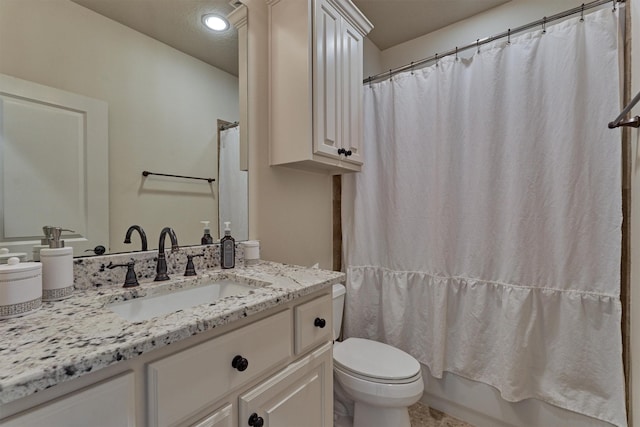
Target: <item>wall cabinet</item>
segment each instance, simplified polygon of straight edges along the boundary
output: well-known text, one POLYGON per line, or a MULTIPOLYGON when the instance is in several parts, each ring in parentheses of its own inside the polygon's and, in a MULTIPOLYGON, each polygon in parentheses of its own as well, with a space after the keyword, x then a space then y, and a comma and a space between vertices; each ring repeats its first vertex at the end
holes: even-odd
POLYGON ((365 16, 348 0, 269 0, 269 46, 270 160, 272 165, 284 165, 298 168, 336 173, 360 171, 362 163, 362 84, 363 38, 373 28, 365 16))

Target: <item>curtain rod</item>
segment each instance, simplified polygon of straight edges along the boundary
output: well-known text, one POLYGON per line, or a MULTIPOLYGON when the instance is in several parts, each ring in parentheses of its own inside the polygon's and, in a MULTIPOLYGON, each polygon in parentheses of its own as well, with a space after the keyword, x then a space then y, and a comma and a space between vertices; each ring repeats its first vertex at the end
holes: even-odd
POLYGON ((219 130, 222 131, 233 128, 239 126, 239 122, 237 120, 236 122, 225 124, 219 126, 219 130))
POLYGON ((503 38, 508 38, 515 34, 537 27, 542 27, 544 33, 547 24, 577 14, 582 14, 587 10, 609 3, 611 3, 615 12, 617 3, 624 3, 626 0, 596 0, 588 3, 584 3, 580 6, 559 13, 518 27, 493 36, 483 38, 464 46, 455 48, 440 54, 436 54, 433 56, 392 69, 388 71, 371 76, 363 80, 364 84, 377 82, 391 77, 399 73, 411 70, 415 68, 451 55, 456 55, 461 52, 473 48, 478 48, 483 45, 503 38))

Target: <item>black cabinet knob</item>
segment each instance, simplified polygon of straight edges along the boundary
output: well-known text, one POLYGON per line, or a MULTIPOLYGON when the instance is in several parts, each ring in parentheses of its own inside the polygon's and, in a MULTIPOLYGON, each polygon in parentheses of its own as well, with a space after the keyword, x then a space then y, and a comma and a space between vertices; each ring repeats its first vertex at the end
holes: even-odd
POLYGON ((321 328, 324 328, 326 325, 326 320, 322 318, 316 318, 314 321, 314 326, 321 328))
POLYGON ((239 355, 236 355, 232 361, 232 367, 236 369, 241 372, 247 369, 248 367, 248 360, 239 355))
POLYGON ((249 418, 248 421, 248 425, 254 427, 262 427, 264 424, 264 420, 263 418, 258 416, 256 413, 252 413, 249 418))
POLYGON ((340 154, 345 154, 346 152, 347 151, 343 148, 341 148, 337 150, 337 152, 340 156, 340 154))

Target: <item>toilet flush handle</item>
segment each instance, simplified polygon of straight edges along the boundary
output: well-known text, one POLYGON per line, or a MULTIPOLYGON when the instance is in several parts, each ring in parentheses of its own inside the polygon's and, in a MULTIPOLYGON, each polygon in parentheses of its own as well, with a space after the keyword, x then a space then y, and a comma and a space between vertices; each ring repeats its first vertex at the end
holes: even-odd
POLYGON ((326 320, 322 318, 316 318, 314 321, 314 326, 321 328, 324 328, 326 325, 326 320))

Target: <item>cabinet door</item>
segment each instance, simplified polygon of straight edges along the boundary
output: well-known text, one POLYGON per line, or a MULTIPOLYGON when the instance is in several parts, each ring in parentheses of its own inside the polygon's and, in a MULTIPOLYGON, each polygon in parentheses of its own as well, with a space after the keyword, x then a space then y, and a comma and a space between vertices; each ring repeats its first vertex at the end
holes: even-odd
POLYGON ((226 404, 226 405, 210 414, 208 416, 192 425, 191 427, 233 427, 233 404, 226 404))
POLYGON ((341 18, 336 9, 328 3, 322 0, 315 1, 314 63, 313 67, 314 71, 313 93, 314 135, 313 141, 314 147, 314 152, 338 158, 337 150, 341 147, 341 140, 342 133, 341 129, 342 115, 341 105, 343 101, 341 94, 341 79, 340 56, 342 42, 340 34, 341 18))
POLYGON ((239 399, 239 427, 249 426, 249 419, 259 417, 263 419, 265 427, 333 427, 332 343, 327 343, 306 357, 290 365, 285 369, 243 395, 239 399))
POLYGON ((72 393, 57 400, 52 403, 45 404, 1 423, 3 427, 83 427, 90 426, 94 427, 135 426, 135 412, 136 408, 134 384, 134 373, 129 373, 86 388, 76 393, 72 393))
POLYGON ((352 153, 343 160, 361 165, 362 161, 363 115, 362 109, 363 39, 360 33, 346 20, 342 20, 341 36, 342 42, 341 67, 342 85, 342 102, 343 114, 341 147, 352 153))

